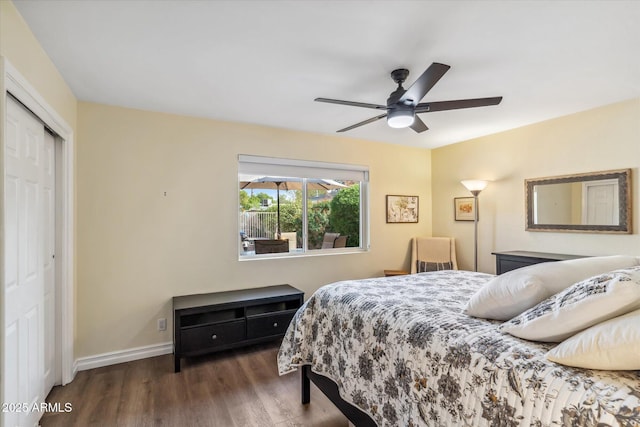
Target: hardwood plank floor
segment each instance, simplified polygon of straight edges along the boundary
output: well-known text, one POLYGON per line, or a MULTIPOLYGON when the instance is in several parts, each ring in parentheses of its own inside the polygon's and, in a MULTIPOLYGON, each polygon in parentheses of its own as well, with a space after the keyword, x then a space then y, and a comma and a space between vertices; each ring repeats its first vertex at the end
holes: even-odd
POLYGON ((300 375, 295 373, 279 377, 277 373, 276 358, 279 342, 194 358, 182 359, 182 373, 173 373, 173 354, 79 372, 73 382, 64 387, 56 386, 47 398, 48 403, 72 404, 72 412, 50 412, 43 415, 40 423, 42 427, 65 426, 124 426, 210 427, 255 426, 300 427, 304 426, 325 427, 348 427, 348 421, 312 383, 312 399, 309 405, 300 404, 300 375))

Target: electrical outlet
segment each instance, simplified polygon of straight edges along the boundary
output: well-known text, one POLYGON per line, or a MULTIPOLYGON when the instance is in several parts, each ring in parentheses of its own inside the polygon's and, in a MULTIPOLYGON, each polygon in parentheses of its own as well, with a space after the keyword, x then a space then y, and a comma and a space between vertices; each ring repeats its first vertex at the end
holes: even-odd
POLYGON ((157 327, 158 331, 166 331, 167 327, 167 322, 166 318, 161 318, 157 320, 157 327))

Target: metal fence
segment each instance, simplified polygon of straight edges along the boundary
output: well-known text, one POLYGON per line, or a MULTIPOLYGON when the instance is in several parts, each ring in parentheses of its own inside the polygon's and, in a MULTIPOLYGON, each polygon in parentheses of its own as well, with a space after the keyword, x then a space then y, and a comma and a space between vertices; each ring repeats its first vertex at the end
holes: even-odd
POLYGON ((276 231, 277 223, 277 212, 269 212, 249 211, 240 213, 240 231, 244 231, 248 238, 264 238, 273 239, 276 231))

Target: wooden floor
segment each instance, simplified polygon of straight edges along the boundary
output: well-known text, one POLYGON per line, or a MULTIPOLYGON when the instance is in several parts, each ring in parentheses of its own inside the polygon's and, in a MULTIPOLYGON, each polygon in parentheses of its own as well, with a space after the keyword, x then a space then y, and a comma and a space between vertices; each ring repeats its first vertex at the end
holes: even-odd
POLYGON ((73 382, 63 387, 54 387, 46 402, 72 405, 72 411, 67 413, 45 413, 41 420, 41 426, 182 426, 186 427, 205 426, 274 426, 283 427, 296 426, 347 427, 348 421, 316 387, 312 385, 310 405, 300 404, 300 374, 294 373, 279 377, 277 373, 276 359, 278 342, 195 358, 183 359, 181 373, 173 373, 173 354, 79 372, 73 382))

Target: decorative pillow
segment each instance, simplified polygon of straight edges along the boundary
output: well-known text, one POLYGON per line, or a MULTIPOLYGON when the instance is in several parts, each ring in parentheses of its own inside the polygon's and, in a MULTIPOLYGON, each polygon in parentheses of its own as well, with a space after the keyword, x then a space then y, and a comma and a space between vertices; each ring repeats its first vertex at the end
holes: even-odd
POLYGON ((623 314, 640 307, 640 266, 627 269, 619 270, 592 277, 577 283, 545 300, 537 305, 501 325, 500 330, 520 338, 530 340, 552 342, 559 342, 590 326, 623 314))
POLYGON ((620 370, 640 370, 640 314, 640 310, 634 311, 593 326, 573 336, 552 349, 546 355, 547 360, 569 366, 591 369, 620 370))
POLYGON ((464 312, 469 315, 484 318, 502 320, 508 320, 577 282, 593 276, 617 269, 632 267, 639 264, 638 258, 629 256, 608 256, 604 257, 592 257, 563 261, 542 263, 514 270, 495 277, 474 294, 466 305, 464 312))
POLYGON ((433 262, 421 261, 417 260, 417 273, 445 270, 452 270, 453 268, 452 262, 433 262))

